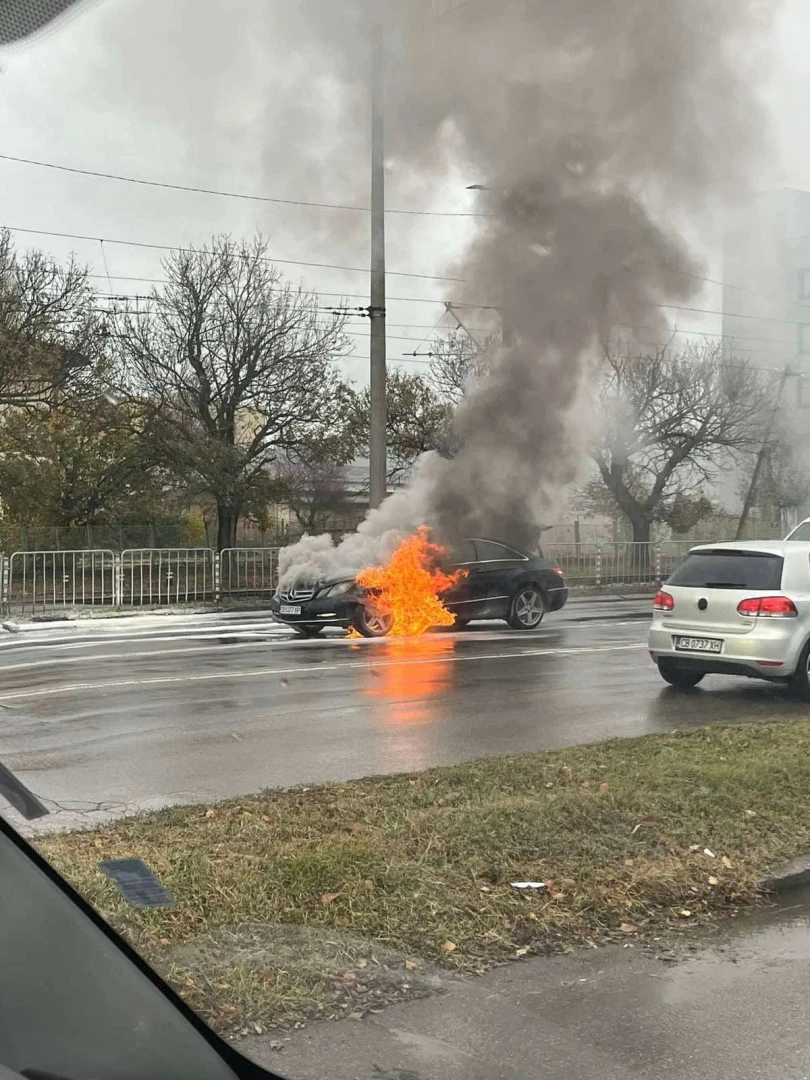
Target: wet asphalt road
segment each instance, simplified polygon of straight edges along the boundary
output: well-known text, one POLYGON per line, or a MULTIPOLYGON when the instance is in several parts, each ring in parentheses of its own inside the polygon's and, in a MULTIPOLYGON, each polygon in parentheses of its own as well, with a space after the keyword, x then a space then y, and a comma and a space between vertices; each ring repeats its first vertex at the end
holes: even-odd
POLYGON ((0 640, 0 759, 56 811, 48 823, 66 826, 172 802, 219 798, 281 786, 419 769, 473 758, 740 719, 800 713, 775 686, 716 677, 688 696, 664 688, 644 649, 650 600, 599 600, 571 603, 532 634, 515 634, 499 624, 484 624, 460 634, 439 633, 408 641, 293 640, 263 613, 223 616, 152 616, 66 625, 5 635, 0 640))

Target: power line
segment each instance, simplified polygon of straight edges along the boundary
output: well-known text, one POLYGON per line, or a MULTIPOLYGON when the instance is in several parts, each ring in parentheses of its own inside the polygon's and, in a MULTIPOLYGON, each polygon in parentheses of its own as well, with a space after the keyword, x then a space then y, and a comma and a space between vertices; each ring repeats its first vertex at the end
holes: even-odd
MULTIPOLYGON (((193 248, 127 240, 123 240, 49 230, 0 225, 0 227, 15 232, 77 240, 106 243, 152 250, 174 251, 189 254, 197 254, 198 250, 193 248)), ((369 273, 368 267, 354 267, 345 265, 276 258, 263 257, 259 260, 268 264, 282 264, 341 270, 347 272, 369 273)), ((393 271, 388 270, 388 275, 426 280, 468 283, 468 279, 445 276, 393 271)), ((251 257, 235 253, 235 257, 246 258, 251 257)))
MULTIPOLYGON (((8 161, 78 175, 111 180, 141 186, 184 192, 217 196, 241 200, 283 205, 357 212, 370 212, 370 207, 350 204, 332 203, 274 197, 137 178, 121 174, 92 170, 0 153, 0 160, 8 161)), ((462 218, 485 218, 493 216, 478 212, 412 210, 408 209, 387 209, 386 213, 395 215, 462 218)))

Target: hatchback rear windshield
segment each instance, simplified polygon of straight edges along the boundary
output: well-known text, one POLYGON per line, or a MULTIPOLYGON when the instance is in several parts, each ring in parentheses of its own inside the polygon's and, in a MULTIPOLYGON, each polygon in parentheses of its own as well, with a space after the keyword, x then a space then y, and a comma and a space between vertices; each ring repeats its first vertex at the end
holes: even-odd
POLYGON ((790 541, 806 541, 810 540, 810 522, 802 522, 789 536, 790 541))
POLYGON ((782 556, 755 552, 723 550, 718 550, 690 553, 669 579, 669 584, 678 586, 702 588, 734 588, 756 590, 778 589, 781 585, 783 562, 782 556))

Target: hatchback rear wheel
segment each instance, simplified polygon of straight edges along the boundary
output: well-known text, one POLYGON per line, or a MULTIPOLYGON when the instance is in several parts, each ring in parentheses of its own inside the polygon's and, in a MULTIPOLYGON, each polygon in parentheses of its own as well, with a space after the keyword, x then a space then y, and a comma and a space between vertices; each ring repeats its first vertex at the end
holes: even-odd
POLYGON ((536 629, 542 621, 546 611, 545 597, 536 586, 524 586, 512 597, 507 623, 513 630, 526 631, 536 629))
POLYGON ((664 680, 676 689, 690 689, 698 685, 705 676, 705 672, 684 667, 665 660, 658 660, 658 669, 661 676, 664 680))
POLYGON ((798 662, 795 674, 788 681, 788 686, 792 695, 803 701, 810 701, 810 642, 805 647, 798 662))

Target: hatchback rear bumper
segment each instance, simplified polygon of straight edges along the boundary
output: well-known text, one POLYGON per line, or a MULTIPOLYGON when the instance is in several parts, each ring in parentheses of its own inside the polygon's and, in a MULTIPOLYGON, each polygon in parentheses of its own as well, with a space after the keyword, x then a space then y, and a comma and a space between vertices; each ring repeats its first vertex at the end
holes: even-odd
POLYGON ((693 631, 695 637, 717 637, 723 639, 723 651, 719 654, 702 654, 675 650, 672 637, 689 634, 681 629, 676 631, 654 625, 649 636, 649 650, 654 660, 665 659, 682 667, 707 673, 744 675, 770 679, 786 678, 795 673, 801 649, 795 638, 795 621, 784 620, 792 624, 789 631, 780 633, 771 622, 766 634, 724 635, 708 632, 703 629, 693 631))

